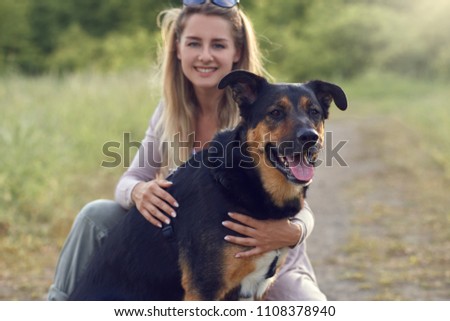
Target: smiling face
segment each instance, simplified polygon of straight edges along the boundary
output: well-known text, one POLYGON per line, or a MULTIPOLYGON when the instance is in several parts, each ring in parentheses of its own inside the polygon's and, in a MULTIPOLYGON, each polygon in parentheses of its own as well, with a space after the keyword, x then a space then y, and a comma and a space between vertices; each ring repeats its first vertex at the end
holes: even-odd
POLYGON ((177 56, 181 63, 183 73, 192 83, 195 90, 216 89, 219 82, 225 75, 231 71, 234 63, 238 62, 240 58, 240 54, 236 48, 231 29, 231 25, 228 21, 221 17, 212 15, 194 14, 186 20, 184 29, 177 44, 177 56))

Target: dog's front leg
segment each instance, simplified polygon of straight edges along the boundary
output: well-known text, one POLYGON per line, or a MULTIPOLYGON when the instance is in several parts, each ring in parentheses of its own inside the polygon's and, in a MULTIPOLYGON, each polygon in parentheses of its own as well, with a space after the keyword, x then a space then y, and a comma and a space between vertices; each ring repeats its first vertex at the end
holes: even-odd
POLYGON ((255 268, 254 259, 250 258, 239 259, 235 258, 235 254, 242 251, 242 247, 234 245, 227 245, 222 250, 215 253, 215 258, 210 258, 208 265, 203 261, 195 263, 187 259, 186 254, 182 253, 180 256, 179 264, 182 276, 182 286, 185 292, 184 296, 184 300, 192 300, 196 301, 201 300, 235 300, 239 299, 239 292, 241 281, 249 274, 253 272, 255 268))
POLYGON ((196 289, 192 276, 192 272, 187 261, 185 259, 181 258, 180 257, 179 265, 180 263, 180 268, 182 276, 181 280, 182 282, 182 286, 184 290, 184 296, 183 300, 186 301, 198 301, 202 300, 202 296, 201 296, 199 291, 196 289))

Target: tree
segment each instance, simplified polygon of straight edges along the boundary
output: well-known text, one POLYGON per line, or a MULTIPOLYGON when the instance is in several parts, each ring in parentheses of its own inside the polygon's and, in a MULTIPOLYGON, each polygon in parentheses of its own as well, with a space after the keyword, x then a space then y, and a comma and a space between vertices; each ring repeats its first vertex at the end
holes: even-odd
POLYGON ((13 67, 22 55, 29 53, 32 49, 28 40, 30 35, 30 30, 27 19, 27 13, 29 4, 28 1, 4 0, 0 2, 0 71, 4 71, 9 68, 13 68, 13 67))

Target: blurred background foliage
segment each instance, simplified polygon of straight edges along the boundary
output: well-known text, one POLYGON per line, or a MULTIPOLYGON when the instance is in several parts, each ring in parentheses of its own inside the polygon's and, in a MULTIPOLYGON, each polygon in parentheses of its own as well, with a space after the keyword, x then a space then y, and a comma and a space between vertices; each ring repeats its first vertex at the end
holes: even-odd
MULTIPOLYGON (((260 37, 262 47, 268 61, 268 69, 278 79, 297 81, 315 77, 333 77, 348 78, 357 76, 370 69, 395 71, 399 74, 450 79, 450 18, 450 1, 400 0, 288 0, 281 1, 257 0, 242 0, 241 6, 251 18, 260 37)), ((158 12, 170 6, 179 6, 179 1, 139 0, 111 0, 107 1, 89 0, 1 0, 0 5, 0 73, 18 72, 29 75, 37 75, 50 72, 58 74, 89 69, 96 72, 117 71, 148 66, 155 62, 160 38, 156 20, 158 12)))

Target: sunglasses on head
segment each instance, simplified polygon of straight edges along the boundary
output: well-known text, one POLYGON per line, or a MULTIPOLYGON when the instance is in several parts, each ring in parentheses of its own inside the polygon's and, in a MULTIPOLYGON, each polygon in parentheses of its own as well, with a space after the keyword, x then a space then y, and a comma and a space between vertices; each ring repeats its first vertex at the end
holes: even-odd
MULTIPOLYGON (((209 2, 217 6, 224 8, 231 8, 239 4, 239 0, 209 0, 209 2)), ((208 1, 204 0, 183 0, 183 5, 188 6, 200 5, 205 3, 208 1)))

